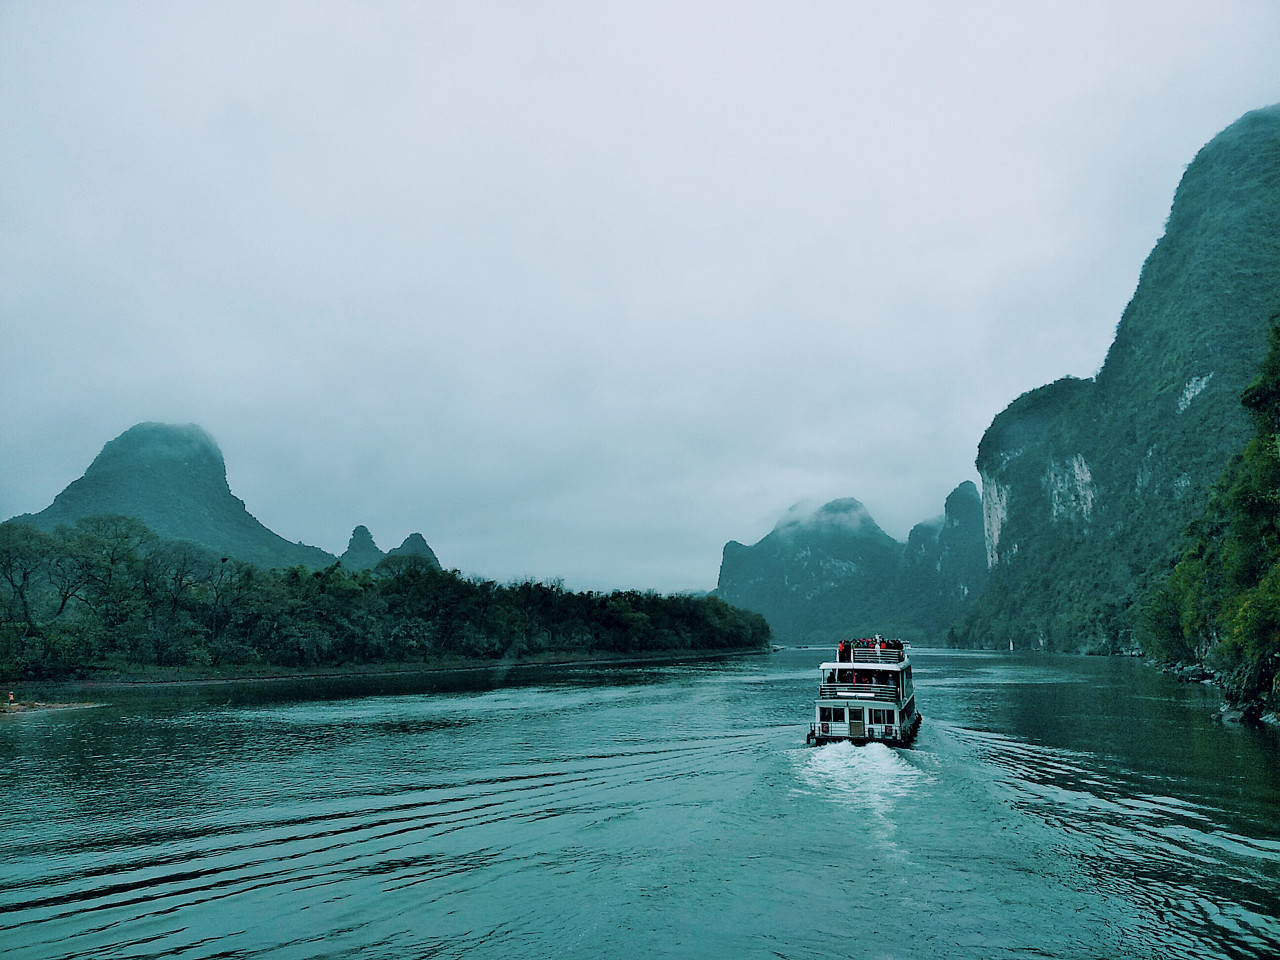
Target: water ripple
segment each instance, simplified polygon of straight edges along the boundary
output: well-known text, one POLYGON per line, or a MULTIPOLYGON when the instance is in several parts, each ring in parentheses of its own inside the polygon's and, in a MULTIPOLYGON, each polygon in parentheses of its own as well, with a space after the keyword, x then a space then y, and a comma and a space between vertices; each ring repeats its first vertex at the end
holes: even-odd
MULTIPOLYGON (((980 731, 942 715, 929 718, 915 749, 801 746, 812 695, 807 659, 790 663, 658 669, 506 689, 247 704, 135 702, 89 714, 0 728, 0 750, 21 773, 0 813, 0 958, 7 960, 246 957, 297 960, 321 958, 671 956, 704 958, 870 956, 905 960, 1020 957, 1227 958, 1280 955, 1280 836, 1257 820, 1269 801, 1266 781, 1246 781, 1240 796, 1190 781, 1175 769, 1102 753, 1082 737, 1061 746, 1035 740, 1016 726, 980 731)), ((952 696, 969 715, 1000 716, 990 690, 1021 690, 990 656, 957 684, 934 686, 932 710, 943 715, 952 696)), ((1038 681, 1026 701, 1037 705, 1052 687, 1038 681)))
POLYGON ((1280 840, 1233 834, 1223 828, 1222 811, 1214 806, 1150 791, 1148 778, 1085 752, 1052 748, 989 732, 965 731, 960 736, 979 749, 985 761, 995 769, 1012 807, 1054 831, 1053 849, 1080 889, 1121 898, 1146 917, 1145 934, 1161 942, 1164 956, 1202 958, 1207 930, 1228 957, 1280 956, 1280 840))

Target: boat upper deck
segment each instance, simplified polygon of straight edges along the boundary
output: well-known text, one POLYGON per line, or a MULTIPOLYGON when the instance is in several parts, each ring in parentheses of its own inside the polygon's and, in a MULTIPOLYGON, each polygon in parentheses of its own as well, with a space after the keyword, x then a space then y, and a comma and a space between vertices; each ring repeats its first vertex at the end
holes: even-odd
POLYGON ((907 658, 906 651, 902 649, 852 646, 846 649, 839 663, 867 663, 888 664, 904 662, 907 658))
POLYGON ((913 690, 910 661, 900 643, 890 641, 884 642, 860 641, 856 643, 843 645, 838 651, 838 661, 820 663, 819 699, 852 698, 877 701, 896 701, 911 696, 913 690))
POLYGON ((819 699, 824 700, 846 699, 871 700, 895 703, 903 699, 903 693, 897 685, 877 684, 824 683, 819 686, 819 699))

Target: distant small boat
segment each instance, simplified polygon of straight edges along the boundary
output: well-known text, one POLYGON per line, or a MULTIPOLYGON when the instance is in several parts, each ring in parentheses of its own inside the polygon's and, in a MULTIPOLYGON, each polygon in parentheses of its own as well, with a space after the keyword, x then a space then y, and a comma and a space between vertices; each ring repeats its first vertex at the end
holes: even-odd
POLYGON ((874 741, 894 746, 908 746, 915 737, 923 719, 916 709, 912 670, 905 644, 900 641, 877 638, 842 642, 837 649, 837 661, 821 663, 818 697, 815 701, 815 713, 806 742, 819 745, 842 740, 863 744, 874 741))

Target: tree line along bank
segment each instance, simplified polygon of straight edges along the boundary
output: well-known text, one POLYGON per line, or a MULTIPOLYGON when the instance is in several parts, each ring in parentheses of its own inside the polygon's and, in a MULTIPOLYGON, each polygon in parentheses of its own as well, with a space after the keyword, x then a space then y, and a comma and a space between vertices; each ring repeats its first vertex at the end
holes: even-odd
POLYGON ((10 679, 72 679, 103 672, 132 672, 162 668, 227 671, 238 666, 304 668, 387 663, 428 663, 454 657, 482 661, 541 655, 641 654, 690 650, 751 650, 767 646, 772 633, 763 616, 732 607, 716 596, 661 595, 651 591, 573 592, 559 584, 528 580, 504 584, 442 570, 417 556, 389 556, 371 570, 351 571, 336 563, 319 571, 300 566, 269 570, 213 554, 197 544, 159 539, 138 521, 122 516, 90 517, 48 533, 18 522, 0 523, 0 676, 10 679))

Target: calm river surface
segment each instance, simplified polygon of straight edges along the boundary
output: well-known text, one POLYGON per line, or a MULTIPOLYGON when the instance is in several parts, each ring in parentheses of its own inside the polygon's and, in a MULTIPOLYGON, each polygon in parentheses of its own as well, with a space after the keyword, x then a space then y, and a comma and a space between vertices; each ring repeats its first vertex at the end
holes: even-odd
POLYGON ((543 669, 323 685, 240 685, 93 694, 104 706, 0 718, 4 794, 0 806, 0 958, 25 958, 811 957, 908 958, 1088 957, 1280 957, 1280 749, 1273 734, 1213 723, 1217 700, 1210 688, 1177 684, 1133 661, 913 651, 923 727, 915 749, 803 746, 823 650, 793 649, 757 658, 664 666, 543 669))

